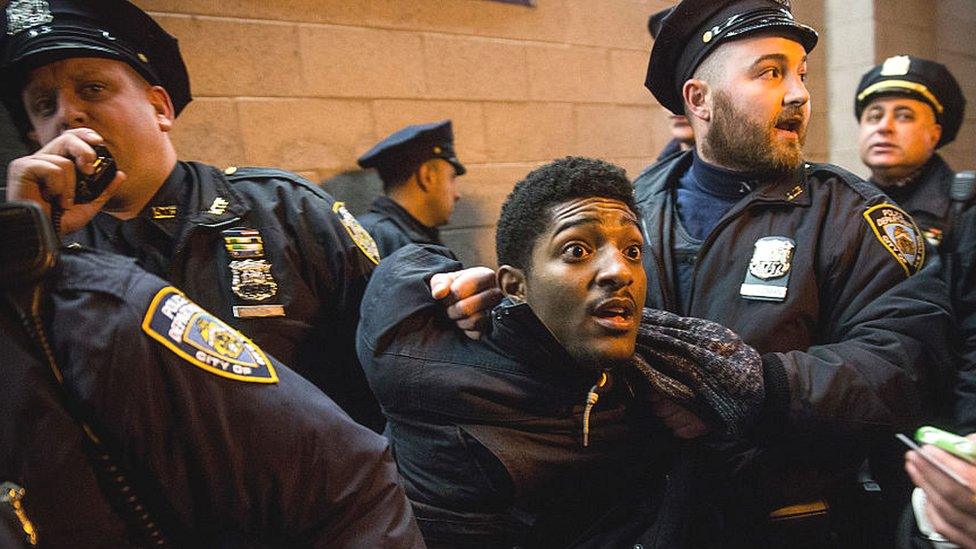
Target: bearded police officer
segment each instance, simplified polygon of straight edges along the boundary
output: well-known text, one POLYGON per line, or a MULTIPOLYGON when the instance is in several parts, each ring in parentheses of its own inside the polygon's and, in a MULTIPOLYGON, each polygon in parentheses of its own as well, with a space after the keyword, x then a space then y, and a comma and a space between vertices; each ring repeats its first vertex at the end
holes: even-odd
POLYGON ((920 407, 920 384, 928 379, 927 366, 941 364, 947 315, 940 278, 925 269, 925 242, 913 219, 872 186, 835 166, 804 163, 801 150, 810 116, 810 97, 805 85, 807 56, 819 40, 816 31, 795 21, 786 2, 770 0, 684 0, 664 21, 651 55, 646 86, 667 109, 688 116, 696 137, 696 149, 661 161, 634 181, 646 240, 643 259, 648 275, 648 305, 719 322, 735 331, 763 354, 766 399, 763 422, 749 450, 736 456, 734 482, 726 501, 719 501, 726 521, 719 543, 753 546, 763 542, 796 544, 800 538, 768 528, 767 516, 783 524, 800 515, 830 518, 832 527, 819 530, 821 543, 832 544, 857 518, 838 507, 858 507, 843 496, 874 438, 887 439, 891 426, 915 417, 920 407))
POLYGON ((382 258, 409 243, 442 245, 437 227, 447 224, 458 198, 456 178, 467 172, 455 155, 452 124, 449 119, 440 122, 408 126, 386 137, 358 159, 361 168, 376 168, 383 182, 384 195, 375 199, 368 212, 360 217, 360 221, 376 242, 382 258))

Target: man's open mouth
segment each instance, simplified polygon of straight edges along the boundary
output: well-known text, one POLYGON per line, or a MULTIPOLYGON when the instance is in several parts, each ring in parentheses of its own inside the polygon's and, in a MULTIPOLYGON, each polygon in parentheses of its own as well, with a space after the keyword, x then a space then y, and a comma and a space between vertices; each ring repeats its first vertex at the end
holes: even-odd
POLYGON ((630 329, 636 321, 636 307, 632 299, 618 297, 605 300, 599 303, 592 309, 591 314, 601 326, 613 330, 618 330, 625 331, 630 329))
POLYGON ((783 131, 790 132, 798 136, 803 126, 802 119, 798 118, 792 118, 780 121, 776 124, 775 128, 783 131))

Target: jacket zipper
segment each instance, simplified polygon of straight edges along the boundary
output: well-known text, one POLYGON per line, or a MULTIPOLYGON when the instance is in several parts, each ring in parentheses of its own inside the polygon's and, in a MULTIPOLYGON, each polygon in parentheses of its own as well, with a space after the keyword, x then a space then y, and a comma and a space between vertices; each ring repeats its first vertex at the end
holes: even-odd
POLYGON ((11 482, 5 482, 0 487, 0 502, 9 506, 13 511, 20 523, 27 540, 31 546, 37 546, 38 540, 36 531, 32 523, 29 519, 22 505, 22 500, 25 494, 25 490, 21 487, 11 482))
POLYGON ((597 381, 590 389, 586 397, 586 401, 583 415, 582 438, 582 447, 588 447, 589 437, 589 420, 592 409, 599 400, 599 391, 605 387, 608 380, 608 375, 607 371, 602 371, 600 377, 597 381))

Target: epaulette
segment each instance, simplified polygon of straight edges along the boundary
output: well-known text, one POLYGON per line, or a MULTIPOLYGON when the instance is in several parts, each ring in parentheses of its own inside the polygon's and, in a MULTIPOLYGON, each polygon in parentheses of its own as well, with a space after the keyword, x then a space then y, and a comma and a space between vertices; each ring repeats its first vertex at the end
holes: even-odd
POLYGON ((264 179, 270 179, 283 180, 311 190, 317 194, 332 201, 334 198, 326 194, 320 186, 297 174, 289 171, 278 168, 262 167, 243 167, 231 166, 224 169, 222 172, 227 181, 231 183, 264 179))
POLYGON ((839 180, 870 204, 874 204, 881 200, 888 201, 886 195, 876 187, 867 182, 859 176, 843 168, 833 164, 821 163, 806 163, 805 170, 808 177, 825 176, 828 178, 835 178, 839 180))

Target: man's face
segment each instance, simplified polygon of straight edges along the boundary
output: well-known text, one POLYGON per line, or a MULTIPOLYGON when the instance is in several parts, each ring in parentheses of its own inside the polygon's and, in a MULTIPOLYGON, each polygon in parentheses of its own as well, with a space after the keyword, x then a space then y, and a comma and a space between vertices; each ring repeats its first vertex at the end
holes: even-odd
POLYGON ((150 85, 124 62, 99 58, 72 58, 54 62, 31 71, 21 96, 33 129, 28 136, 42 146, 68 129, 84 127, 94 130, 100 135, 119 166, 128 176, 126 186, 138 183, 146 173, 158 173, 161 154, 156 154, 167 138, 164 133, 171 128, 172 112, 168 97, 161 87, 150 85))
POLYGON ((453 165, 443 159, 437 158, 430 161, 433 174, 428 190, 429 194, 427 211, 433 221, 435 227, 448 224, 455 205, 460 196, 457 183, 456 171, 453 165))
POLYGON ((802 150, 810 114, 809 94, 806 88, 807 56, 802 45, 792 40, 776 36, 762 36, 737 40, 722 45, 713 55, 720 55, 724 65, 721 76, 711 80, 711 119, 702 143, 702 152, 706 158, 722 166, 736 170, 781 173, 793 170, 802 163, 802 150))
POLYGON ((603 198, 571 199, 552 208, 547 228, 534 244, 529 271, 526 275, 525 300, 572 357, 584 365, 596 368, 606 367, 630 359, 634 352, 637 330, 645 297, 646 277, 641 261, 642 236, 634 213, 621 201, 603 198))
POLYGON ((933 155, 941 134, 941 126, 937 124, 933 110, 927 103, 916 99, 888 96, 873 100, 863 111, 860 119, 859 152, 863 163, 871 169, 875 180, 882 184, 905 178, 920 169, 933 155))

